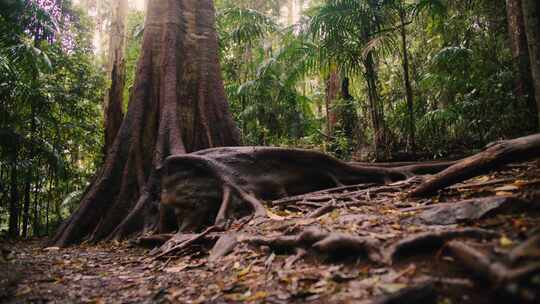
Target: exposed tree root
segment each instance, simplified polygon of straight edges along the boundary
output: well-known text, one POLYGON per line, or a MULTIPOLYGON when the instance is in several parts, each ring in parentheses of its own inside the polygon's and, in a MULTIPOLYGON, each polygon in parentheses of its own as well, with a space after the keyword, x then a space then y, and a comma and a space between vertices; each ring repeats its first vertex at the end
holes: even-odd
POLYGON ((513 268, 509 268, 501 262, 491 258, 487 255, 479 250, 465 243, 457 241, 454 241, 447 244, 445 248, 466 268, 473 271, 473 275, 482 280, 489 282, 495 286, 500 286, 525 280, 530 278, 535 275, 540 274, 540 262, 538 261, 519 267, 513 268))
POLYGON ((451 185, 490 171, 504 165, 514 162, 522 161, 534 158, 540 157, 540 134, 536 134, 525 137, 499 142, 492 145, 482 152, 460 161, 454 165, 437 174, 419 186, 410 193, 411 196, 425 196, 451 185))
POLYGON ((215 244, 210 253, 209 261, 214 261, 220 258, 225 256, 234 250, 234 249, 238 243, 238 235, 234 233, 227 233, 222 235, 215 244))
POLYGON ((354 236, 342 233, 324 231, 314 228, 309 228, 296 235, 286 236, 265 237, 249 236, 243 237, 241 241, 258 246, 267 246, 276 251, 280 252, 287 251, 285 252, 295 251, 298 249, 309 251, 313 251, 331 256, 364 256, 373 262, 380 262, 381 258, 377 249, 378 241, 371 238, 354 236))
POLYGON ((160 246, 162 245, 174 236, 174 234, 155 234, 157 235, 144 236, 132 241, 132 244, 143 247, 148 248, 155 248, 156 246, 160 246))
POLYGON ((385 198, 390 197, 394 197, 406 189, 420 181, 420 177, 413 177, 408 179, 385 185, 367 184, 361 184, 353 186, 338 187, 325 190, 308 193, 301 195, 286 198, 273 201, 271 205, 276 206, 287 207, 292 205, 318 203, 321 203, 321 207, 329 205, 350 207, 368 204, 377 204, 375 197, 379 196, 385 198))
POLYGON ((219 228, 215 226, 210 226, 202 232, 198 234, 191 237, 186 238, 186 234, 181 234, 180 237, 181 241, 175 243, 178 243, 174 245, 170 244, 175 242, 174 237, 166 243, 160 248, 160 252, 155 256, 155 260, 161 258, 174 252, 179 252, 202 240, 210 233, 218 230, 219 228))
POLYGON ((479 239, 492 238, 498 236, 498 234, 494 232, 482 229, 474 228, 466 228, 462 229, 454 229, 432 232, 422 233, 408 237, 392 245, 386 252, 385 257, 385 261, 390 264, 395 263, 403 259, 416 255, 424 254, 436 251, 442 248, 446 242, 460 238, 468 238, 479 239))
MULTIPOLYGON (((167 159, 162 169, 163 177, 161 203, 176 210, 179 229, 183 232, 195 231, 209 224, 224 227, 235 211, 244 211, 243 203, 249 205, 256 216, 265 216, 266 212, 262 202, 268 200, 277 200, 285 197, 294 196, 339 186, 336 189, 320 191, 321 196, 329 195, 334 191, 367 188, 374 184, 382 184, 406 179, 410 175, 408 171, 394 168, 362 167, 347 164, 322 153, 307 150, 258 147, 230 147, 209 149, 193 153, 172 156, 167 159), (361 183, 370 183, 366 185, 357 186, 361 183)), ((394 187, 381 188, 369 191, 400 191, 394 187)))

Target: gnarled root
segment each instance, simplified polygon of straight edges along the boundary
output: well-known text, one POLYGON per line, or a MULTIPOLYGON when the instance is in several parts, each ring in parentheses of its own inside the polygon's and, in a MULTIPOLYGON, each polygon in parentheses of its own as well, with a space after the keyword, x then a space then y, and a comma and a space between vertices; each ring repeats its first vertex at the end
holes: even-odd
POLYGON ((210 224, 226 228, 227 219, 233 216, 235 210, 243 213, 246 203, 257 217, 267 216, 263 201, 274 200, 335 187, 348 187, 362 183, 384 184, 388 182, 403 180, 409 176, 408 171, 392 168, 362 167, 345 163, 319 152, 306 150, 263 147, 229 147, 204 150, 189 154, 175 155, 168 158, 161 169, 162 183, 161 203, 177 210, 179 217, 179 229, 184 232, 195 231, 210 224))
POLYGON ((477 249, 474 247, 463 242, 453 241, 446 245, 447 251, 460 263, 468 270, 472 272, 472 276, 484 283, 488 283, 495 288, 506 299, 500 302, 515 302, 516 300, 522 303, 537 303, 538 289, 536 284, 529 284, 527 281, 540 274, 540 262, 536 261, 528 263, 524 265, 515 267, 509 267, 502 262, 477 249), (517 292, 516 288, 529 288, 529 292, 517 292), (514 285, 514 287, 509 289, 505 287, 514 285))
POLYGON ((267 246, 276 251, 292 251, 298 249, 303 249, 309 251, 313 251, 331 256, 354 256, 359 255, 367 257, 371 262, 380 262, 381 258, 377 249, 378 241, 374 239, 334 232, 326 232, 322 230, 314 228, 309 228, 299 234, 290 236, 262 237, 245 237, 243 241, 254 245, 263 246, 267 246))
POLYGON ((408 237, 396 243, 387 249, 385 256, 385 261, 390 264, 394 263, 402 259, 415 255, 419 255, 436 251, 443 247, 446 242, 460 238, 466 238, 479 239, 492 238, 498 236, 498 234, 491 231, 477 228, 465 228, 463 229, 452 229, 433 232, 422 233, 408 237))

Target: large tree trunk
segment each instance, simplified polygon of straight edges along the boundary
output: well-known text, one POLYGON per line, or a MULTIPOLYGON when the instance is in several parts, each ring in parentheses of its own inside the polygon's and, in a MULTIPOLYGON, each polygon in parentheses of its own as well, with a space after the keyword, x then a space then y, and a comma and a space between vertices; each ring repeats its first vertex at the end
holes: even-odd
POLYGON ((522 0, 523 17, 527 39, 533 83, 537 108, 538 125, 540 126, 540 19, 539 15, 540 11, 539 7, 540 5, 537 0, 522 0))
POLYGON ((123 94, 125 82, 125 65, 124 54, 126 39, 126 25, 125 25, 127 14, 127 0, 114 0, 112 10, 113 14, 109 39, 109 60, 107 70, 110 77, 111 85, 104 98, 104 123, 105 139, 104 152, 107 153, 111 147, 121 125, 123 118, 123 94))
POLYGON ((134 89, 124 121, 100 171, 83 196, 79 209, 63 225, 52 240, 57 245, 66 245, 86 239, 93 241, 104 239, 119 238, 146 231, 155 231, 159 227, 162 233, 177 227, 160 203, 159 169, 164 159, 170 155, 187 153, 210 147, 239 145, 239 135, 230 114, 221 77, 217 51, 219 46, 214 26, 215 12, 212 0, 151 0, 148 5, 142 48, 134 89))

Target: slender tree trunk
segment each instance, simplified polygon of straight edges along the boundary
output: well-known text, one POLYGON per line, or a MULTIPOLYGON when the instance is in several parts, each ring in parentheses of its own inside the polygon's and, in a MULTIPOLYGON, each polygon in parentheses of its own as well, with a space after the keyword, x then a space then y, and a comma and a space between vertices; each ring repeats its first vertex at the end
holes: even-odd
POLYGON ((358 148, 359 140, 361 137, 360 131, 358 125, 358 115, 356 110, 356 106, 354 103, 354 99, 350 92, 350 79, 347 77, 342 77, 341 88, 341 98, 344 103, 341 108, 338 114, 337 113, 338 118, 341 122, 341 128, 348 139, 349 146, 354 149, 358 148))
POLYGON ((43 179, 38 179, 35 184, 33 195, 34 200, 33 211, 32 236, 39 236, 41 231, 41 226, 40 228, 41 222, 41 210, 40 205, 41 201, 39 200, 38 199, 38 189, 42 189, 43 184, 42 183, 43 179))
POLYGON ((17 161, 17 155, 18 151, 14 151, 14 155, 11 166, 10 181, 10 193, 9 216, 9 232, 8 232, 11 237, 19 237, 19 194, 18 190, 17 161))
POLYGON ((534 88, 533 88, 529 53, 524 25, 523 12, 521 4, 521 0, 507 0, 507 14, 509 35, 512 53, 517 72, 515 93, 518 97, 523 98, 527 101, 531 124, 533 126, 540 130, 540 125, 538 125, 538 113, 534 95, 534 88))
POLYGON ((49 181, 48 190, 48 195, 46 205, 45 225, 45 232, 47 236, 49 235, 50 231, 49 224, 50 226, 50 201, 52 200, 53 194, 52 196, 53 190, 53 186, 52 188, 54 178, 52 175, 52 170, 49 170, 49 174, 48 183, 49 181))
MULTIPOLYGON (((23 228, 22 235, 25 239, 28 235, 28 229, 30 217, 31 194, 32 174, 32 166, 29 166, 26 173, 25 180, 24 194, 23 215, 23 228)), ((35 138, 36 134, 36 117, 35 108, 32 104, 30 105, 31 111, 31 131, 30 129, 31 138, 35 138)), ((34 144, 31 142, 29 145, 28 160, 32 162, 34 158, 34 144)), ((35 37, 36 45, 39 41, 39 37, 35 37)), ((34 83, 38 80, 34 79, 33 81, 34 83)))
POLYGON ((25 179, 24 195, 23 212, 22 238, 26 238, 28 235, 28 230, 30 214, 29 215, 31 200, 30 202, 31 180, 31 169, 29 169, 26 174, 25 179))
POLYGON ((400 14, 400 21, 401 23, 400 30, 402 49, 402 60, 403 72, 405 88, 407 104, 408 114, 408 141, 407 143, 408 149, 414 153, 415 149, 415 130, 414 107, 414 103, 412 87, 410 79, 409 64, 409 58, 407 42, 406 20, 405 11, 401 9, 400 14))
POLYGON ((326 92, 325 101, 326 121, 327 124, 326 129, 326 133, 330 136, 333 134, 335 126, 337 122, 337 116, 335 106, 335 102, 338 100, 339 96, 341 81, 338 71, 334 68, 330 73, 326 82, 326 92))
POLYGON ((170 155, 187 153, 211 147, 240 145, 239 133, 233 121, 225 95, 218 58, 218 42, 215 27, 215 12, 212 0, 151 0, 149 2, 141 53, 133 92, 125 118, 102 168, 83 196, 79 209, 61 226, 53 240, 56 245, 66 245, 86 239, 94 241, 103 239, 120 238, 137 233, 155 231, 167 232, 177 228, 173 214, 160 203, 160 169, 163 162, 170 155))
POLYGON ((364 61, 364 65, 366 70, 365 75, 367 84, 371 118, 374 135, 374 145, 376 158, 380 159, 383 154, 382 148, 384 147, 385 139, 385 134, 384 111, 378 95, 377 80, 377 73, 375 69, 375 65, 373 56, 370 52, 364 61))
POLYGON ((523 16, 530 60, 530 64, 537 109, 538 126, 540 127, 540 18, 539 14, 540 14, 539 4, 537 0, 522 0, 522 4, 523 16))
POLYGON ((126 40, 126 22, 128 5, 126 0, 114 0, 112 10, 113 14, 112 19, 111 28, 109 36, 109 53, 108 74, 110 77, 111 85, 108 91, 105 95, 104 106, 104 117, 105 143, 104 150, 105 154, 109 151, 120 128, 123 118, 123 94, 125 83, 125 63, 124 56, 126 40))

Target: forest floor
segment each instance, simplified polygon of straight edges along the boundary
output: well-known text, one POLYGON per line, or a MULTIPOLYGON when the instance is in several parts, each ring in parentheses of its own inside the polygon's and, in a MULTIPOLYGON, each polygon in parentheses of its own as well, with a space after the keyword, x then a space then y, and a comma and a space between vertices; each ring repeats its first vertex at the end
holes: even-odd
POLYGON ((537 197, 526 201, 527 193, 540 188, 540 161, 508 166, 501 170, 454 185, 429 198, 411 199, 404 194, 417 184, 415 180, 384 186, 367 185, 318 193, 304 197, 274 202, 268 207, 275 216, 266 220, 238 220, 228 233, 210 232, 203 242, 182 251, 158 258, 149 250, 128 242, 114 242, 65 248, 44 248, 39 240, 8 244, 8 261, 0 261, 0 302, 11 303, 252 303, 480 303, 540 303, 540 202, 537 197), (237 241, 216 258, 207 253, 216 239, 226 234, 237 241), (332 232, 333 241, 326 239, 326 244, 309 242, 306 231, 332 232))

